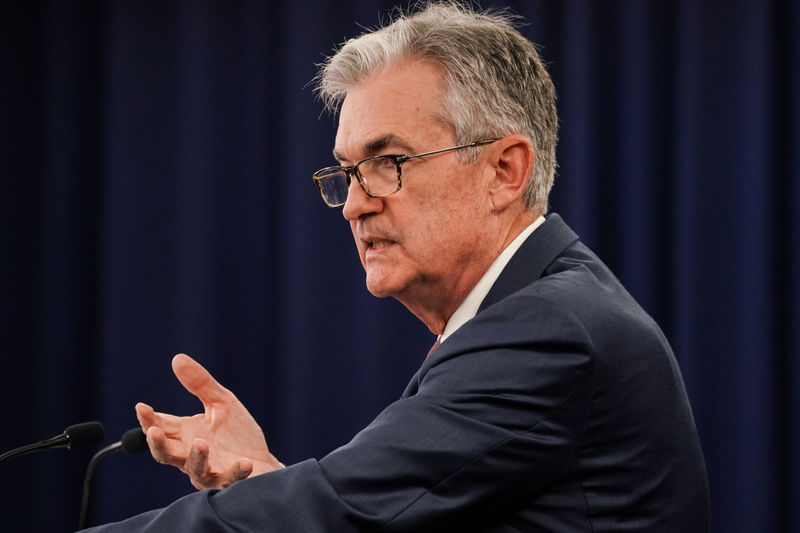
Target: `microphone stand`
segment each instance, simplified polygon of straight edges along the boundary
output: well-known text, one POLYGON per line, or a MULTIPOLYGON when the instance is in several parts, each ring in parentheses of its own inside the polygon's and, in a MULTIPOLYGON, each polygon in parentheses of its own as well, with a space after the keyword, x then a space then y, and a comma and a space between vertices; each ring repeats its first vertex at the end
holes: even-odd
POLYGON ((36 443, 30 444, 11 450, 0 455, 0 462, 28 453, 48 448, 65 446, 68 442, 68 437, 62 434, 36 443))
POLYGON ((116 442, 105 447, 100 450, 93 456, 88 465, 83 485, 79 524, 78 529, 85 529, 87 525, 90 502, 90 497, 92 481, 95 468, 101 459, 109 455, 117 452, 121 450, 122 446, 122 442, 116 442))
POLYGON ((85 529, 88 525, 88 518, 90 509, 91 493, 91 486, 95 470, 100 461, 107 456, 118 452, 123 451, 127 454, 134 454, 139 453, 147 448, 146 436, 138 426, 125 432, 119 441, 109 445, 96 452, 88 464, 83 486, 79 524, 78 529, 85 529))
POLYGON ((25 454, 36 451, 57 447, 66 447, 71 450, 75 450, 100 443, 105 437, 104 429, 101 423, 97 422, 88 422, 77 424, 67 427, 63 433, 54 437, 35 443, 13 449, 0 455, 0 462, 25 454))

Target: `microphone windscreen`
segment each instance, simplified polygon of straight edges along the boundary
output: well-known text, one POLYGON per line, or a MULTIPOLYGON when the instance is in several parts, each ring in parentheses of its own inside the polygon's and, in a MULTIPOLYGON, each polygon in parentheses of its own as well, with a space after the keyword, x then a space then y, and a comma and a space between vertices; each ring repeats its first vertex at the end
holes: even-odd
POLYGON ((120 440, 124 453, 133 454, 139 453, 147 449, 146 435, 145 435, 140 427, 136 427, 128 430, 124 433, 120 440))
POLYGON ((105 438, 105 433, 103 425, 99 422, 87 422, 70 426, 64 432, 68 439, 67 448, 73 450, 95 445, 101 443, 105 438))

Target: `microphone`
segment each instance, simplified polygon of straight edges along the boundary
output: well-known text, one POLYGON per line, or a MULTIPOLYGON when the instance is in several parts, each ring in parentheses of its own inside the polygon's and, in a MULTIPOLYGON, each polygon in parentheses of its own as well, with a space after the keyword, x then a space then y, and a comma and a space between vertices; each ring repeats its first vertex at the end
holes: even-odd
POLYGON ((85 529, 87 525, 90 504, 91 488, 94 472, 98 463, 104 458, 109 455, 122 451, 128 454, 134 454, 139 453, 147 449, 146 435, 142 431, 141 427, 136 427, 128 430, 123 434, 120 440, 99 450, 91 459, 87 467, 83 488, 79 524, 78 529, 85 529))
POLYGON ((57 447, 65 447, 70 450, 75 450, 92 446, 101 442, 105 439, 105 433, 102 423, 94 421, 77 424, 67 427, 63 433, 54 437, 42 441, 17 448, 4 453, 0 457, 0 462, 18 456, 32 452, 57 447))

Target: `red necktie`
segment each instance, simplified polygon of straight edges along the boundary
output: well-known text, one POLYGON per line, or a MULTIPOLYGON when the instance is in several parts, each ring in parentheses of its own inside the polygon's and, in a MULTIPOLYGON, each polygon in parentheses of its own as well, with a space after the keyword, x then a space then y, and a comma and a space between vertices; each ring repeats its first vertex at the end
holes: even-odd
POLYGON ((436 349, 440 344, 440 341, 438 337, 437 338, 437 339, 430 349, 426 357, 429 357, 436 349))

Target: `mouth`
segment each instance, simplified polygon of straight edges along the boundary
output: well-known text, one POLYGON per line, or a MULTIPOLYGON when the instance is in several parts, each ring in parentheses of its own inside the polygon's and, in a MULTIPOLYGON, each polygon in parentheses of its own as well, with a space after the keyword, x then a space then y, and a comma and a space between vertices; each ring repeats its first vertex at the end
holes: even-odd
POLYGON ((391 245, 394 242, 387 240, 380 239, 378 240, 368 241, 368 249, 379 250, 391 245))
POLYGON ((384 239, 377 239, 365 239, 364 242, 366 245, 364 252, 366 257, 375 257, 388 252, 391 247, 396 244, 395 241, 384 239))

